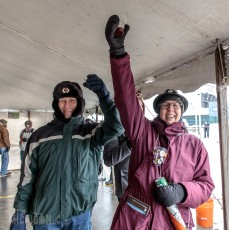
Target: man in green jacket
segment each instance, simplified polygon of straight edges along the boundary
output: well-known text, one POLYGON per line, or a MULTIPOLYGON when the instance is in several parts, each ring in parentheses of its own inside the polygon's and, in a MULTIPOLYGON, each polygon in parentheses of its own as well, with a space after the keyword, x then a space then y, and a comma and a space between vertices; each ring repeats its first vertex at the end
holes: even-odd
POLYGON ((85 104, 82 91, 79 85, 75 82, 65 81, 58 84, 54 89, 52 106, 54 110, 54 118, 51 122, 35 131, 30 137, 27 144, 21 170, 21 176, 14 204, 15 212, 13 216, 10 229, 12 230, 19 229, 26 230, 25 217, 28 213, 34 229, 38 230, 43 229, 92 229, 90 218, 91 211, 97 199, 98 177, 98 172, 100 160, 100 154, 104 145, 115 136, 120 135, 123 131, 118 112, 103 81, 94 74, 88 76, 84 86, 95 93, 98 97, 101 108, 104 114, 104 122, 99 124, 95 123, 85 123, 82 115, 85 104))

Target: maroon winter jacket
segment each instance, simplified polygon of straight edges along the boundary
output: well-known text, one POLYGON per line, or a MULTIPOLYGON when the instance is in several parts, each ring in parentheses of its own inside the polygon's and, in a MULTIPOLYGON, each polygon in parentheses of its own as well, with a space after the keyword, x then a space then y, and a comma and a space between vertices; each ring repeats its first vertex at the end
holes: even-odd
POLYGON ((187 227, 189 219, 189 230, 194 226, 191 214, 190 208, 194 208, 207 201, 211 194, 214 186, 210 173, 208 154, 201 140, 194 135, 186 133, 183 122, 176 122, 169 126, 158 117, 151 122, 145 117, 140 107, 135 94, 135 87, 129 60, 129 54, 124 57, 119 59, 110 59, 113 82, 115 94, 115 102, 120 112, 122 123, 131 142, 132 152, 129 168, 129 184, 123 197, 116 210, 112 224, 111 229, 118 230, 146 230, 150 229, 155 230, 172 230, 174 228, 166 208, 155 202, 153 194, 156 179, 160 176, 165 177, 168 182, 175 183, 180 183, 184 185, 187 191, 187 198, 183 203, 177 204, 187 227), (151 207, 149 214, 146 216, 131 208, 126 201, 129 195, 133 196, 151 207), (168 149, 168 155, 161 167, 155 166, 153 162, 153 151, 155 146, 161 146, 168 149))

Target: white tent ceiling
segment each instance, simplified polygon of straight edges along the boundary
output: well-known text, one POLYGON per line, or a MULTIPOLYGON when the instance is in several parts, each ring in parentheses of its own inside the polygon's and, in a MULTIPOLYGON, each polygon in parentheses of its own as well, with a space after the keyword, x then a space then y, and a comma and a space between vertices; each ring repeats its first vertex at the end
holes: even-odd
MULTIPOLYGON (((114 14, 125 15, 131 28, 126 39, 126 49, 131 56, 132 67, 137 87, 142 90, 144 98, 149 98, 167 88, 179 89, 185 92, 193 91, 205 83, 215 83, 214 54, 216 38, 222 41, 229 37, 229 0, 207 0, 203 1, 197 0, 118 0, 114 1, 104 0, 0 0, 0 104, 0 109, 32 109, 47 110, 51 109, 52 93, 54 86, 61 81, 66 80, 77 81, 81 86, 89 73, 95 73, 102 77, 113 96, 113 91, 110 74, 108 46, 105 39, 104 30, 107 19, 114 14), (150 83, 143 83, 149 80, 154 81, 150 83)), ((94 94, 83 87, 87 110, 92 108, 99 103, 94 94)))

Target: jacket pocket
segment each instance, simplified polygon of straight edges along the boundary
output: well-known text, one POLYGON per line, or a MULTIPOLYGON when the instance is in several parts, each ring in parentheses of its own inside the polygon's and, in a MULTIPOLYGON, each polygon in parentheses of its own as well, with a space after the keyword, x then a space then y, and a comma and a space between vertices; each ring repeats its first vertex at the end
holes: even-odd
POLYGON ((97 181, 85 183, 75 182, 74 184, 74 188, 72 192, 73 199, 78 201, 72 205, 76 205, 78 207, 74 207, 76 210, 83 207, 88 207, 86 208, 93 206, 97 199, 98 182, 97 181))
POLYGON ((148 223, 150 218, 149 215, 147 216, 144 215, 132 208, 125 202, 124 202, 121 207, 120 210, 119 221, 116 221, 116 223, 113 223, 113 229, 120 229, 127 230, 131 229, 138 230, 148 230, 149 228, 149 227, 148 223), (123 226, 120 228, 118 227, 123 226))

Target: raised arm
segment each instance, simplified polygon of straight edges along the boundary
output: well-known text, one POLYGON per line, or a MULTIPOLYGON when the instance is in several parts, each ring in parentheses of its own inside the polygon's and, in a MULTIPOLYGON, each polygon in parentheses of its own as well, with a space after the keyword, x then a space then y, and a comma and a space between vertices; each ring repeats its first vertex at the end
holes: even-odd
POLYGON ((132 142, 137 139, 141 136, 145 134, 145 124, 148 122, 143 113, 137 99, 136 94, 135 86, 133 76, 130 65, 129 56, 126 52, 124 44, 125 38, 130 28, 128 25, 125 25, 124 34, 120 36, 115 35, 115 32, 118 26, 119 22, 119 17, 116 15, 112 15, 108 20, 105 31, 105 35, 110 48, 110 54, 111 70, 112 76, 115 95, 115 103, 118 108, 121 117, 122 123, 128 136, 132 142))
POLYGON ((96 145, 102 146, 104 145, 110 140, 114 137, 119 135, 123 132, 123 128, 120 119, 119 113, 113 101, 111 100, 110 95, 104 83, 101 78, 94 74, 91 74, 87 76, 87 80, 84 84, 84 86, 90 90, 92 90, 97 96, 99 100, 101 109, 104 115, 104 120, 97 128, 95 132, 95 139, 96 145))

